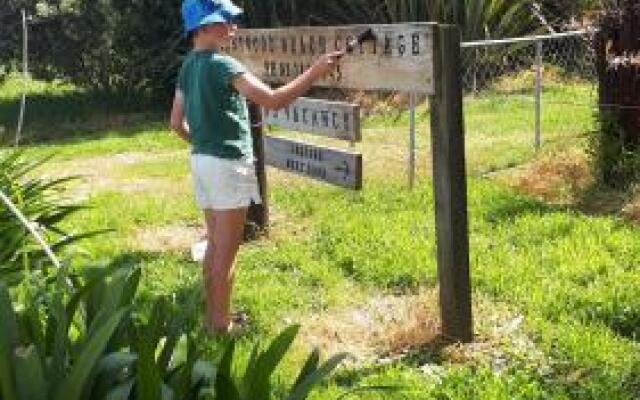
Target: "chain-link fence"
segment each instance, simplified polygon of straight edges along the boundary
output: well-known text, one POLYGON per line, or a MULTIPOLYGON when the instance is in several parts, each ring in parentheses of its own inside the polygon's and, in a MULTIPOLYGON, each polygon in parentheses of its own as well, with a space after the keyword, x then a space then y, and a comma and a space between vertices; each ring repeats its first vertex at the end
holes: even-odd
POLYGON ((481 165, 479 173, 515 166, 544 144, 551 146, 563 142, 580 139, 593 128, 594 112, 597 102, 597 74, 592 32, 576 31, 557 34, 500 40, 480 41, 463 43, 462 56, 463 68, 462 77, 465 94, 465 119, 471 165, 481 165), (483 148, 492 155, 493 159, 483 159, 483 148), (504 153, 498 150, 504 147, 504 153))
POLYGON ((491 89, 497 78, 533 70, 539 67, 552 66, 562 70, 565 77, 576 77, 591 81, 595 81, 597 74, 595 67, 595 55, 592 43, 592 34, 586 31, 575 31, 565 33, 508 39, 467 42, 462 44, 463 72, 463 84, 466 91, 476 94, 481 90, 491 89))

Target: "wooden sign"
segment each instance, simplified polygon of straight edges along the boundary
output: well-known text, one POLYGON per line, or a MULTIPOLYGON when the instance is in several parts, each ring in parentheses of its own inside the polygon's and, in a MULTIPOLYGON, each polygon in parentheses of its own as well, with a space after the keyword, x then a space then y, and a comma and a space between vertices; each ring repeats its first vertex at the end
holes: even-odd
POLYGON ((335 185, 359 191, 362 187, 362 154, 349 152, 287 139, 264 136, 265 158, 266 164, 274 167, 335 185))
POLYGON ((433 44, 435 23, 408 23, 388 25, 356 25, 329 27, 294 27, 279 29, 255 29, 239 30, 225 51, 246 65, 249 70, 266 81, 277 83, 289 82, 308 68, 318 56, 331 51, 346 49, 348 43, 369 28, 374 32, 375 39, 356 47, 342 58, 338 67, 330 77, 318 82, 318 86, 364 90, 391 90, 420 92, 434 95, 433 68, 433 44))
POLYGON ((340 139, 356 142, 361 141, 360 106, 343 102, 335 102, 316 99, 300 98, 284 109, 275 111, 263 109, 263 120, 265 124, 277 126, 285 129, 313 134, 325 137, 340 139))

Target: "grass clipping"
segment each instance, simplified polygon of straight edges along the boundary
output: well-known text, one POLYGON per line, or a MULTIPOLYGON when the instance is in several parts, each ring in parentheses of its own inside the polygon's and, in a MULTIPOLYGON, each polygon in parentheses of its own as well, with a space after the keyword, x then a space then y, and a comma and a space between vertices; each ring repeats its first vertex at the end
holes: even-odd
POLYGON ((400 354, 412 349, 430 345, 437 341, 439 332, 437 291, 429 291, 421 294, 402 296, 378 296, 368 299, 366 303, 352 308, 313 316, 303 323, 302 337, 304 341, 320 348, 330 354, 344 351, 350 353, 359 361, 369 361, 379 359, 380 355, 400 354))
POLYGON ((445 365, 472 365, 488 367, 498 373, 507 369, 531 366, 545 373, 550 371, 550 361, 529 336, 525 328, 525 317, 514 312, 506 306, 476 295, 474 299, 475 338, 473 343, 461 344, 451 343, 442 339, 440 332, 438 293, 437 289, 423 289, 418 294, 402 295, 381 295, 368 299, 365 304, 338 311, 331 311, 310 317, 301 323, 303 327, 301 338, 303 342, 318 347, 328 354, 346 352, 352 355, 352 365, 364 365, 369 363, 386 364, 410 358, 425 375, 435 377, 443 373, 445 365))

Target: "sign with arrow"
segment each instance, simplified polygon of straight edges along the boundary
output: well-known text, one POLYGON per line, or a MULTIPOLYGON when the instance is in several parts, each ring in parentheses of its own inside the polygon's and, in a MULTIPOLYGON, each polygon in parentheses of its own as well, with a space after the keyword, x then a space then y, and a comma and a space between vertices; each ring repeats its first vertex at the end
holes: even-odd
POLYGON ((342 187, 357 190, 362 189, 362 154, 349 151, 314 145, 289 139, 264 136, 265 163, 282 170, 296 173, 300 175, 342 187))

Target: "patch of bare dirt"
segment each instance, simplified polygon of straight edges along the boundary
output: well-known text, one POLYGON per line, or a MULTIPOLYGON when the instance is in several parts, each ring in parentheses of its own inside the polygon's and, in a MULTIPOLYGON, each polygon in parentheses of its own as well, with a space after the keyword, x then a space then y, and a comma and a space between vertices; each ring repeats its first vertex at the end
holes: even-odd
POLYGON ((169 225, 171 226, 151 227, 147 227, 137 230, 128 241, 130 247, 142 251, 155 252, 180 251, 189 251, 193 244, 206 238, 206 231, 204 226, 196 225, 169 225))
POLYGON ((425 289, 417 294, 405 295, 382 295, 370 298, 363 304, 339 310, 332 310, 311 316, 302 321, 301 340, 306 344, 319 347, 325 354, 347 352, 353 356, 352 363, 357 364, 377 363, 384 364, 407 358, 419 359, 418 368, 426 375, 437 379, 445 371, 444 364, 470 364, 487 366, 498 372, 510 367, 523 365, 536 367, 543 371, 550 370, 549 359, 537 347, 526 331, 526 321, 524 317, 515 313, 503 306, 478 297, 474 298, 474 320, 476 335, 474 342, 469 344, 451 344, 441 339, 437 289, 425 289), (426 353, 429 357, 419 357, 426 353))
POLYGON ((304 341, 320 348, 328 354, 347 351, 359 360, 372 360, 382 355, 400 353, 409 348, 423 346, 432 343, 437 339, 439 328, 436 297, 433 292, 408 296, 379 296, 368 299, 366 303, 352 308, 312 316, 302 324, 303 330, 301 335, 304 341))
POLYGON ((178 156, 177 152, 161 154, 127 153, 105 156, 92 157, 47 164, 47 170, 41 172, 46 176, 54 178, 59 177, 76 176, 80 177, 69 185, 69 197, 74 201, 86 201, 92 193, 100 191, 111 190, 128 193, 138 193, 152 191, 175 191, 175 184, 159 178, 124 178, 118 173, 122 168, 149 161, 178 156))

